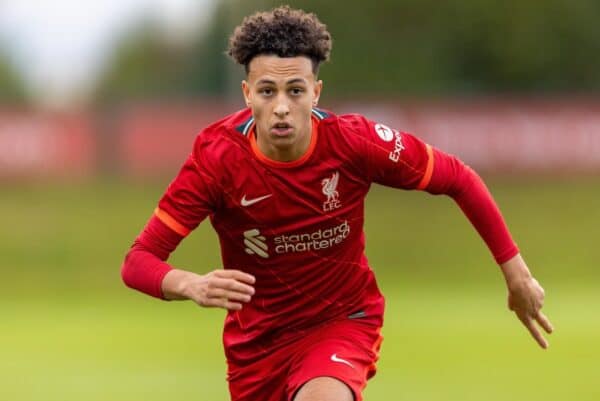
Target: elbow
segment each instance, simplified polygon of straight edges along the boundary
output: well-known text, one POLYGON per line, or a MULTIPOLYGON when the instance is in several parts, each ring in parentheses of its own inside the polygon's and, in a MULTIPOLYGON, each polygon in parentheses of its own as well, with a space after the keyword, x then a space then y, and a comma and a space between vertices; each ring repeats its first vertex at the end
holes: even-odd
POLYGON ((133 251, 134 250, 130 250, 126 255, 120 270, 121 279, 122 281, 127 287, 132 288, 132 283, 133 269, 131 263, 131 255, 133 251))
POLYGON ((478 174, 470 167, 464 164, 463 167, 458 174, 455 175, 455 178, 448 187, 445 194, 456 200, 457 200, 469 195, 475 188, 486 187, 478 174))
POLYGON ((446 195, 456 200, 466 195, 482 181, 478 174, 469 166, 456 157, 436 150, 434 151, 435 165, 429 184, 426 190, 430 193, 436 195, 446 195))
POLYGON ((126 286, 133 289, 157 298, 164 298, 162 294, 161 284, 164 277, 171 269, 171 266, 161 260, 155 255, 134 244, 126 256, 121 269, 121 279, 126 286))
POLYGON ((137 238, 125 256, 122 264, 120 273, 122 282, 128 287, 134 289, 138 289, 139 276, 145 271, 141 268, 148 260, 148 256, 143 255, 148 252, 143 247, 137 238))

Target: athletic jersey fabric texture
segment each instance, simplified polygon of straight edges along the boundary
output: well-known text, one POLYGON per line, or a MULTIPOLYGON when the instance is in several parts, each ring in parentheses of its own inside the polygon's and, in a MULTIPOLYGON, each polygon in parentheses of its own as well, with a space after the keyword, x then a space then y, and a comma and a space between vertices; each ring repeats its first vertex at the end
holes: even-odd
POLYGON ((227 358, 238 364, 255 361, 269 351, 325 323, 355 314, 380 326, 383 318, 384 300, 365 255, 364 199, 372 183, 410 190, 419 189, 434 194, 447 194, 456 201, 487 244, 499 264, 519 253, 499 211, 480 177, 456 158, 431 147, 414 136, 371 121, 360 115, 337 115, 320 109, 313 109, 313 128, 309 148, 301 158, 292 162, 281 162, 268 159, 258 150, 251 111, 245 108, 204 129, 196 138, 192 152, 160 201, 154 215, 136 241, 126 258, 121 272, 127 285, 154 296, 161 297, 160 286, 163 277, 172 268, 165 262, 179 242, 208 216, 219 237, 223 267, 241 270, 256 276, 255 295, 240 311, 229 311, 225 320, 223 339, 227 358))

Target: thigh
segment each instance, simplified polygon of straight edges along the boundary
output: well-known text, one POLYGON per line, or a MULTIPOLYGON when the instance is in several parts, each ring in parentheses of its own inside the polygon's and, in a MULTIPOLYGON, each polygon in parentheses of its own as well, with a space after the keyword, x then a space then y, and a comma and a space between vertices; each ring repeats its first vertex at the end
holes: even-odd
POLYGON ((301 386, 294 397, 293 401, 312 401, 316 400, 323 401, 354 401, 354 396, 353 392, 347 384, 335 378, 329 377, 318 377, 310 380, 301 386))
POLYGON ((362 401, 362 392, 368 379, 375 375, 379 349, 382 339, 380 332, 380 327, 348 319, 325 326, 312 333, 302 341, 302 347, 298 351, 291 363, 287 387, 288 401, 294 400, 299 401, 295 396, 302 396, 303 385, 310 385, 314 390, 322 391, 329 386, 332 392, 343 396, 345 387, 339 387, 339 382, 343 383, 351 391, 355 401, 362 401), (317 378, 329 378, 337 380, 317 381, 321 384, 315 389, 313 380, 317 378))
POLYGON ((252 363, 241 366, 236 366, 228 361, 228 382, 231 401, 287 401, 286 385, 289 368, 289 359, 288 350, 284 349, 279 349, 252 363))

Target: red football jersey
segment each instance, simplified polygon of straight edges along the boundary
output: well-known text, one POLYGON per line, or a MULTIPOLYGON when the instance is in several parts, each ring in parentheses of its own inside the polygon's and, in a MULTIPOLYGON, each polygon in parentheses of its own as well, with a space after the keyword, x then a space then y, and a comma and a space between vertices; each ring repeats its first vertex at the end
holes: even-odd
MULTIPOLYGON (((336 116, 320 109, 313 109, 313 129, 309 148, 301 158, 290 163, 271 160, 262 155, 256 144, 253 119, 248 108, 209 126, 197 137, 191 155, 160 201, 155 215, 167 226, 182 236, 186 236, 208 215, 219 237, 224 268, 238 269, 256 276, 255 295, 241 310, 227 312, 224 331, 224 344, 228 360, 242 363, 260 357, 263 353, 300 335, 306 330, 328 321, 352 315, 382 324, 384 302, 366 258, 363 228, 365 197, 372 182, 405 189, 423 189, 433 193, 447 193, 457 199, 465 194, 464 188, 473 187, 474 179, 460 185, 459 175, 479 178, 455 158, 433 149, 412 135, 370 121, 359 115, 336 116)), ((497 259, 512 257, 517 251, 494 204, 492 210, 470 205, 474 199, 470 194, 460 205, 489 245, 497 259)))

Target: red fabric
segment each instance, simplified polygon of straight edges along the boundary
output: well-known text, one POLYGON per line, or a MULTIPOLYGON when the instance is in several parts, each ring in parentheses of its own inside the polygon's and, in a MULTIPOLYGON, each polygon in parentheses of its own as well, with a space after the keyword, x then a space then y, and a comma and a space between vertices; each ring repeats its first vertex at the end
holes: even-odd
POLYGON ((177 246, 183 238, 165 226, 158 218, 153 216, 135 241, 127 255, 121 269, 121 275, 124 282, 127 286, 152 296, 164 299, 161 289, 162 281, 164 277, 172 268, 169 264, 165 262, 170 254, 177 246))
POLYGON ((168 216, 164 222, 152 219, 128 255, 123 268, 123 277, 128 285, 154 296, 160 296, 160 283, 170 267, 164 261, 183 237, 166 226, 170 224, 193 230, 207 215, 219 237, 223 267, 243 270, 256 277, 255 296, 241 311, 229 312, 225 321, 224 344, 228 360, 239 364, 250 363, 265 357, 270 351, 291 340, 296 332, 310 332, 311 328, 361 309, 368 317, 383 320, 384 301, 365 255, 364 216, 364 200, 372 182, 404 189, 423 188, 431 193, 445 193, 455 199, 489 246, 497 260, 502 261, 517 252, 500 214, 485 187, 474 173, 453 157, 431 149, 416 137, 372 122, 359 115, 336 116, 322 111, 315 113, 319 118, 317 143, 311 154, 298 163, 270 163, 255 154, 248 137, 252 121, 250 110, 245 109, 208 127, 197 137, 190 156, 159 202, 160 216, 168 216))
POLYGON ((369 174, 374 181, 389 186, 406 189, 424 188, 428 193, 448 195, 454 199, 488 246, 497 263, 503 263, 516 255, 519 251, 510 234, 503 218, 494 200, 480 177, 469 167, 453 156, 436 149, 433 150, 434 160, 430 160, 425 144, 413 135, 395 130, 360 117, 354 117, 352 121, 358 132, 369 137, 365 152, 370 157, 369 174), (433 165, 433 172, 428 183, 421 181, 431 161, 433 165), (362 121, 367 127, 367 131, 360 128, 357 121, 362 121), (400 149, 398 161, 394 163, 398 149, 400 149))
POLYGON ((452 197, 460 207, 487 245, 498 264, 504 263, 516 255, 519 251, 510 234, 501 213, 486 186, 477 173, 457 159, 434 149, 435 165, 433 177, 426 191, 435 194, 445 194, 452 197))
POLYGON ((297 391, 308 381, 317 377, 333 377, 343 382, 353 391, 356 401, 363 400, 362 392, 368 380, 375 375, 381 341, 380 326, 363 322, 359 319, 343 319, 316 328, 309 333, 301 335, 295 341, 274 350, 255 362, 241 366, 229 363, 228 368, 228 381, 232 401, 273 401, 292 400, 297 391))

